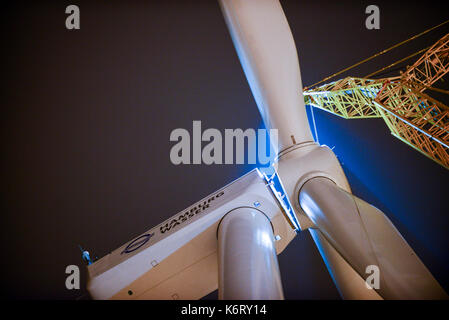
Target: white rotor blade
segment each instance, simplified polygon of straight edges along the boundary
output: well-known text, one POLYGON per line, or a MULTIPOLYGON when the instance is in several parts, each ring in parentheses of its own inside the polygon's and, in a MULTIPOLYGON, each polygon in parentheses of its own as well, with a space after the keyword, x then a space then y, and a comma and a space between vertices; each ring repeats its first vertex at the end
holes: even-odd
MULTIPOLYGON (((442 288, 412 249, 387 217, 381 211, 335 185, 332 181, 326 178, 319 177, 310 180, 303 185, 299 197, 299 201, 303 209, 319 230, 323 238, 337 251, 331 255, 339 254, 363 279, 367 278, 371 274, 366 272, 368 266, 373 265, 379 267, 380 285, 376 290, 383 299, 447 299, 448 297, 442 288)), ((334 274, 334 266, 328 263, 329 273, 334 274)), ((319 247, 323 245, 318 236, 313 239, 318 242, 319 247)), ((338 279, 334 279, 337 285, 341 289, 338 279)))
POLYGON ((219 0, 228 27, 247 79, 267 129, 278 129, 279 145, 279 152, 292 145, 313 140, 310 130, 304 105, 304 100, 297 52, 289 26, 281 6, 278 0, 219 0))

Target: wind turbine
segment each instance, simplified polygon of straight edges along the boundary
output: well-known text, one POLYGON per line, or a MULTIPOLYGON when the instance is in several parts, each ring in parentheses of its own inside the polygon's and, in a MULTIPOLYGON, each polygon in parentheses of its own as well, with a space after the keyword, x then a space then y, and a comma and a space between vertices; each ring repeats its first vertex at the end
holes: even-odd
POLYGON ((353 195, 343 171, 336 157, 328 147, 317 144, 313 139, 306 114, 297 51, 285 16, 278 0, 218 0, 247 79, 267 129, 278 129, 279 151, 277 158, 277 172, 269 174, 254 170, 195 204, 88 266, 88 290, 94 299, 198 299, 218 288, 220 299, 284 299, 277 257, 294 237, 296 232, 309 230, 343 299, 432 299, 447 298, 446 293, 386 216, 379 210, 353 195), (368 286, 365 280, 367 269, 376 266, 380 273, 380 284, 375 288, 368 286))

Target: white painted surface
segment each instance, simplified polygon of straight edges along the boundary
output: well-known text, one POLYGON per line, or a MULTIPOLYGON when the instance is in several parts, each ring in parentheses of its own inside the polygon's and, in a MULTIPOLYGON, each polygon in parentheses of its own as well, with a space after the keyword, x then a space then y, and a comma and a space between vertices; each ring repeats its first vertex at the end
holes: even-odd
POLYGON ((297 53, 292 34, 279 1, 275 0, 219 0, 220 5, 247 79, 265 124, 267 128, 278 129, 279 145, 279 151, 298 143, 309 142, 313 141, 308 122, 304 104, 304 98, 302 94, 302 84, 297 53))
POLYGON ((219 285, 219 299, 230 300, 278 300, 283 299, 283 293, 281 280, 274 241, 273 229, 268 218, 261 212, 253 208, 238 208, 225 215, 220 223, 218 233, 219 285))
MULTIPOLYGON (((365 269, 370 265, 378 266, 380 270, 380 287, 376 290, 383 299, 446 299, 447 295, 413 250, 386 216, 381 211, 362 200, 336 186, 334 182, 326 178, 319 177, 310 180, 304 184, 299 195, 299 200, 303 209, 319 231, 320 236, 315 237, 325 246, 334 248, 326 251, 332 253, 324 259, 330 266, 331 274, 345 269, 338 267, 339 262, 331 256, 337 253, 365 280, 368 275, 365 269)), ((336 282, 344 296, 364 298, 364 293, 353 287, 341 285, 341 280, 336 282)))
POLYGON ((181 299, 197 299, 218 288, 218 278, 217 261, 208 258, 217 252, 217 231, 218 223, 225 214, 238 207, 253 207, 257 202, 257 209, 263 211, 271 222, 276 233, 282 239, 275 242, 277 254, 281 252, 294 237, 295 233, 287 221, 271 191, 257 172, 255 169, 237 180, 170 218, 159 225, 149 230, 144 234, 154 234, 147 242, 136 250, 129 253, 122 253, 138 237, 105 256, 88 267, 88 289, 93 299, 141 299, 145 298, 170 299, 175 295, 181 299), (183 217, 194 208, 212 198, 208 208, 183 221, 183 217), (187 284, 184 274, 191 279, 202 279, 206 273, 210 282, 204 283, 204 287, 187 284), (161 232, 161 227, 174 220, 182 222, 174 225, 169 231, 161 232), (171 261, 168 266, 164 261, 171 261), (128 295, 128 291, 132 291, 132 295, 128 295))

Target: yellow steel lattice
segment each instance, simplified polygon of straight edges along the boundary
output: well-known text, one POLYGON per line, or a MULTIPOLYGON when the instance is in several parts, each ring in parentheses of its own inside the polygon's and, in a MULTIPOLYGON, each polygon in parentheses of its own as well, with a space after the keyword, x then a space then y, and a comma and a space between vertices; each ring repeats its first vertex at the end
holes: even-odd
POLYGON ((424 90, 427 87, 432 85, 449 71, 449 34, 447 34, 437 42, 419 59, 402 74, 402 80, 411 84, 416 83, 424 90))
POLYGON ((435 100, 423 92, 449 72, 449 34, 447 34, 426 51, 415 64, 409 67, 400 77, 379 79, 369 79, 349 77, 318 87, 304 91, 305 103, 347 119, 368 118, 383 118, 393 135, 438 163, 449 169, 449 108, 442 103, 435 100))

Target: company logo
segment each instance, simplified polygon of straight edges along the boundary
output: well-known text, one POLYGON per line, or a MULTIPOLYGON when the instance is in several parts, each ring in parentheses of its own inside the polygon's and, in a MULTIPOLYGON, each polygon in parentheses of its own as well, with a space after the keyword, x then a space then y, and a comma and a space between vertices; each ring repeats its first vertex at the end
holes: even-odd
POLYGON ((164 233, 174 228, 184 222, 191 219, 191 218, 200 213, 205 211, 208 207, 209 209, 209 204, 216 199, 222 196, 225 193, 222 191, 217 194, 204 201, 203 202, 196 205, 192 208, 179 216, 178 217, 171 220, 171 221, 160 227, 160 233, 164 233))
POLYGON ((151 237, 154 236, 154 233, 150 233, 152 234, 145 234, 141 236, 140 236, 128 244, 126 248, 120 253, 122 254, 127 254, 135 251, 139 249, 150 240, 151 237))

